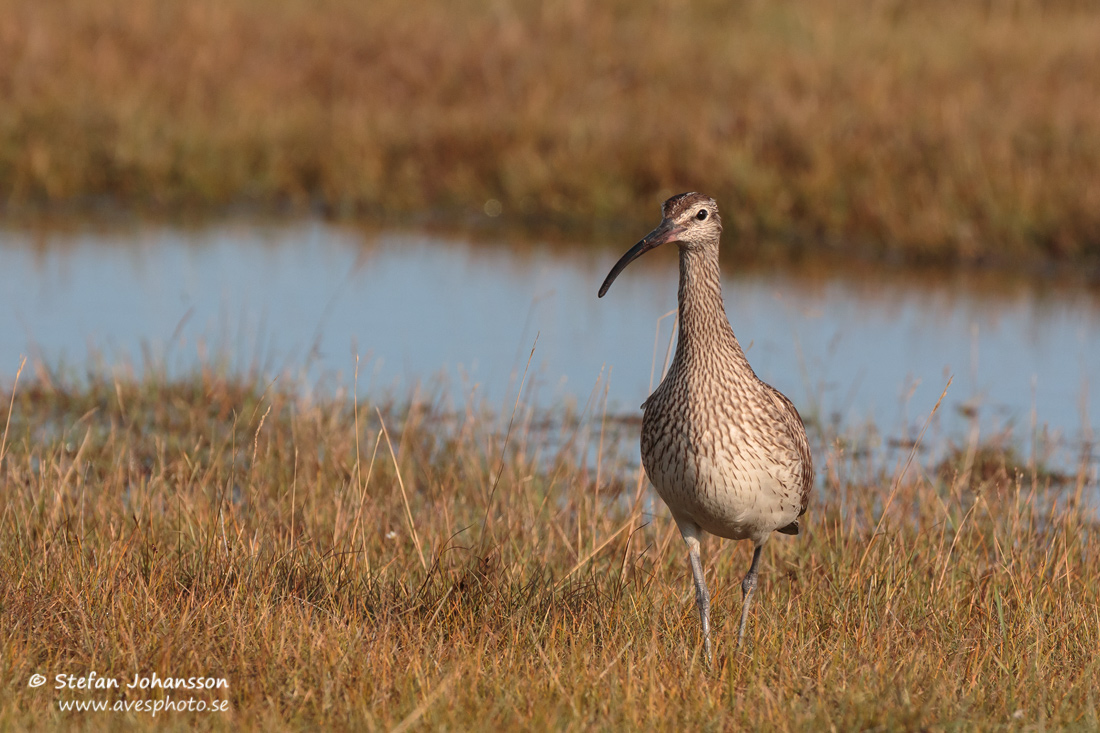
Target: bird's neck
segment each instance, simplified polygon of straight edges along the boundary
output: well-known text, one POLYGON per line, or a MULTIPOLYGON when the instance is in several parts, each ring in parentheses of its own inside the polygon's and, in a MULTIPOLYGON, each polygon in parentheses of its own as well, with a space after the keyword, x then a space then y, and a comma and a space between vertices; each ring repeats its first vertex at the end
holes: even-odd
POLYGON ((748 363, 737 341, 727 318, 722 297, 717 242, 712 246, 680 250, 680 268, 678 297, 680 334, 678 339, 675 360, 680 363, 717 358, 737 368, 749 369, 748 363))

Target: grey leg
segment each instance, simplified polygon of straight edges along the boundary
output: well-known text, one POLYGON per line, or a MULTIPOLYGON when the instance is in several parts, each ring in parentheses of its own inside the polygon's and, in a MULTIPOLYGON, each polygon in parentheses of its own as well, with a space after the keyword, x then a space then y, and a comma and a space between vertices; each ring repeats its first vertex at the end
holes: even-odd
POLYGON ((757 581, 757 568, 762 552, 762 545, 755 547, 750 567, 742 582, 743 600, 743 605, 737 645, 739 649, 742 645, 746 627, 752 595, 756 589, 757 581))
POLYGON ((704 649, 708 666, 712 660, 710 626, 709 622, 710 598, 705 582, 703 569, 700 558, 699 547, 699 542, 694 532, 682 532, 689 551, 689 558, 692 570, 696 592, 696 600, 700 616, 704 642, 704 649))

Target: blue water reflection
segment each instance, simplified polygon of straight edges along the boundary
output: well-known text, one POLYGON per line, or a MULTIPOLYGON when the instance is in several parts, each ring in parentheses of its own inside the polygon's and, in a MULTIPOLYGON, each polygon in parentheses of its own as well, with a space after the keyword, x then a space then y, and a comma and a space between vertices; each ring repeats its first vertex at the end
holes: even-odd
MULTIPOLYGON (((305 383, 349 384, 360 356, 360 393, 404 395, 412 384, 442 381, 459 394, 472 390, 509 407, 537 333, 530 377, 539 403, 549 405, 572 398, 584 404, 601 374, 610 370, 610 406, 633 413, 648 393, 658 319, 676 306, 676 254, 658 251, 628 268, 602 301, 595 292, 618 252, 479 245, 404 234, 372 236, 316 222, 288 225, 225 224, 195 231, 159 227, 126 232, 31 235, 0 232, 0 386, 9 389, 22 355, 79 369, 100 357, 109 366, 128 360, 141 367, 146 352, 172 372, 183 372, 216 353, 228 356, 233 368, 300 375, 305 383)), ((977 407, 985 433, 1013 425, 1022 441, 1030 440, 1032 423, 1076 439, 1089 438, 1100 409, 1100 314, 1094 294, 1019 287, 992 295, 972 292, 960 280, 906 286, 897 278, 883 287, 862 278, 818 280, 781 274, 726 275, 726 310, 759 375, 788 394, 805 413, 844 426, 874 422, 886 436, 914 436, 952 373, 956 377, 934 428, 942 435, 962 434, 968 425, 960 407, 977 407)), ((657 336, 659 360, 667 349, 672 319, 665 319, 657 336)))

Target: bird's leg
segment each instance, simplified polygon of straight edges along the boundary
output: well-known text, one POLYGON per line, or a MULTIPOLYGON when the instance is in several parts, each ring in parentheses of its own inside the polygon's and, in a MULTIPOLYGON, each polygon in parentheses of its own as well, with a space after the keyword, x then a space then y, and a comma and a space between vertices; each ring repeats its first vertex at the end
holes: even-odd
POLYGON ((705 582, 702 564, 700 558, 698 537, 686 534, 684 538, 689 550, 689 557, 695 584, 696 594, 696 600, 699 611, 704 639, 704 648, 707 664, 711 664, 712 657, 711 652, 711 643, 709 617, 710 603, 710 597, 705 582))
POLYGON ((742 644, 747 623, 751 599, 757 584, 757 568, 762 552, 762 544, 755 547, 750 567, 742 582, 743 600, 743 605, 737 645, 740 650, 742 644))

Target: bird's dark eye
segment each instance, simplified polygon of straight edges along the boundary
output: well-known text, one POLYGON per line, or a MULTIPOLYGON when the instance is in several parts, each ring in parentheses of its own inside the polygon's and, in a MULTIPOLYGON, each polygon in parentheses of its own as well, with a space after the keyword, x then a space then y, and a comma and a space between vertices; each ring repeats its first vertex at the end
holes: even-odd
POLYGON ((700 209, 696 215, 696 220, 702 221, 706 219, 708 215, 708 211, 705 209, 700 209))

